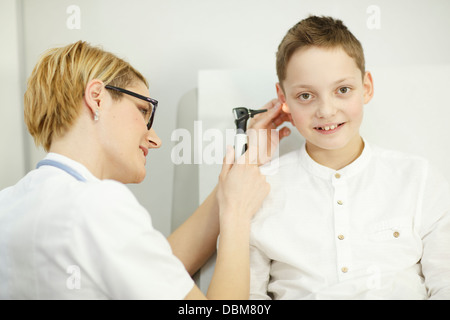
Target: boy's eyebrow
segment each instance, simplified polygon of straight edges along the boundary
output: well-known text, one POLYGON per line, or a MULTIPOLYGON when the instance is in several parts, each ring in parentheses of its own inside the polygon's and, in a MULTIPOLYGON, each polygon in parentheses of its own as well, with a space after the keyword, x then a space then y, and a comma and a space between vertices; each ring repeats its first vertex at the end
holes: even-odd
MULTIPOLYGON (((356 78, 352 76, 349 76, 336 81, 332 83, 333 86, 349 80, 353 80, 356 78)), ((309 89, 310 88, 314 88, 314 86, 313 85, 303 84, 296 84, 298 85, 293 85, 292 88, 305 88, 309 89)))
POLYGON ((354 80, 356 78, 352 76, 348 76, 350 77, 346 77, 339 80, 333 83, 335 85, 336 85, 343 82, 350 80, 354 80))

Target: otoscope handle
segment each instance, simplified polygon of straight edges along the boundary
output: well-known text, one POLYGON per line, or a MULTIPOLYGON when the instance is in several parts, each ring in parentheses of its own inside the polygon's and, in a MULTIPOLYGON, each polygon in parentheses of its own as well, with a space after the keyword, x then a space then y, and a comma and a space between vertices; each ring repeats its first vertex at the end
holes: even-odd
POLYGON ((239 159, 241 155, 245 153, 247 149, 247 137, 246 133, 247 127, 247 119, 252 118, 257 114, 269 111, 266 109, 254 110, 241 107, 239 108, 234 108, 233 113, 235 117, 236 132, 235 141, 235 160, 239 159))
POLYGON ((235 136, 235 161, 237 161, 240 157, 240 156, 246 152, 247 148, 247 135, 241 131, 239 130, 238 130, 236 135, 235 136))

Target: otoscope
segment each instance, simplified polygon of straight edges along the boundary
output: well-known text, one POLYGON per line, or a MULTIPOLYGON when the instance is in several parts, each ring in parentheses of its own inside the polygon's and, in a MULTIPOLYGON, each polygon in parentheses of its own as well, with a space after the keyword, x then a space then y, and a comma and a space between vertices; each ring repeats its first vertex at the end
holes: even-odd
POLYGON ((247 127, 247 122, 249 118, 253 118, 255 114, 263 113, 269 111, 266 109, 255 110, 244 108, 245 107, 233 108, 233 112, 235 119, 236 128, 235 143, 235 158, 236 162, 240 156, 246 152, 247 148, 247 133, 246 135, 247 127))

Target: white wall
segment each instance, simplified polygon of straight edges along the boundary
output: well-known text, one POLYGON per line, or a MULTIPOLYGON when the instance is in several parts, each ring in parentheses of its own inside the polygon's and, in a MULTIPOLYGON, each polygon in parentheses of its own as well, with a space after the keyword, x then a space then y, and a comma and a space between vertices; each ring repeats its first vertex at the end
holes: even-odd
POLYGON ((0 19, 1 23, 0 34, 0 41, 1 45, 0 54, 0 152, 0 189, 13 184, 23 176, 26 170, 25 163, 25 151, 23 138, 24 134, 23 116, 21 98, 21 92, 22 90, 20 60, 20 28, 18 16, 19 9, 15 0, 2 0, 0 7, 0 19))
MULTIPOLYGON (((23 130, 21 104, 24 83, 41 53, 47 48, 63 45, 82 39, 98 44, 128 60, 150 80, 150 94, 161 102, 154 126, 163 141, 162 149, 150 152, 149 175, 143 184, 129 187, 152 215, 155 227, 167 235, 171 228, 171 208, 174 166, 169 155, 174 144, 170 140, 171 134, 176 128, 176 109, 182 96, 197 86, 198 71, 206 69, 274 69, 277 46, 288 29, 294 24, 309 14, 332 15, 342 19, 361 41, 365 49, 368 69, 372 66, 383 67, 434 66, 450 64, 450 18, 450 1, 446 0, 369 0, 324 0, 320 1, 282 0, 76 0, 2 0, 0 4, 1 65, 0 146, 1 188, 11 185, 27 170, 31 169, 44 153, 30 146, 29 135, 23 130), (80 29, 69 29, 66 25, 72 14, 65 12, 72 4, 80 7, 80 29), (379 16, 374 16, 372 9, 379 9, 379 16)), ((450 119, 450 108, 436 117, 450 119)), ((429 112, 433 113, 433 105, 429 105, 429 112)), ((420 113, 416 119, 420 124, 420 113)), ((440 103, 449 105, 448 100, 440 103)))

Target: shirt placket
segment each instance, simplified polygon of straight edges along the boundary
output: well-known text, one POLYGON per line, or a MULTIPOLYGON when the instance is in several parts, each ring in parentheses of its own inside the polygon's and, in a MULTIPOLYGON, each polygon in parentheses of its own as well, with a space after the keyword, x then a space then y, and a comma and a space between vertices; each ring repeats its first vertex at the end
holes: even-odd
POLYGON ((341 173, 337 172, 332 177, 332 183, 334 190, 333 204, 334 220, 334 229, 335 235, 334 235, 337 257, 337 273, 339 281, 342 281, 350 277, 352 273, 352 258, 350 240, 351 242, 349 219, 349 204, 347 180, 341 173))

